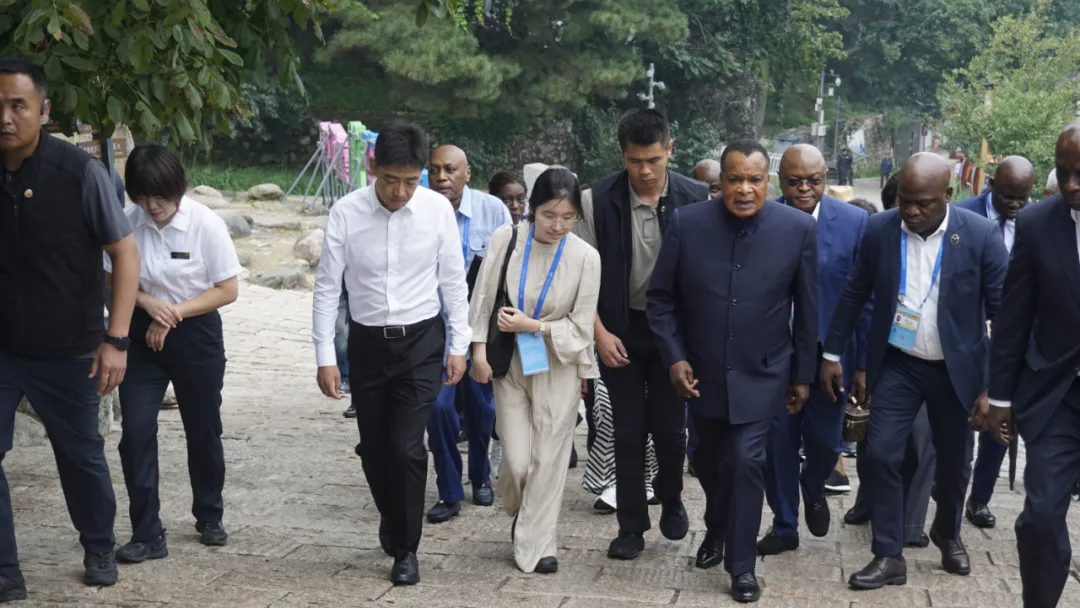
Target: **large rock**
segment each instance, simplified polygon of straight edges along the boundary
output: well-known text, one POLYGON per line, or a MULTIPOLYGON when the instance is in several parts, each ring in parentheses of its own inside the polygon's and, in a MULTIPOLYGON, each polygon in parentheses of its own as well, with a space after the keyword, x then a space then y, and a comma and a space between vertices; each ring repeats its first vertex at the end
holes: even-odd
POLYGON ((294 256, 299 259, 303 260, 313 266, 318 264, 321 257, 322 248, 324 237, 324 231, 320 229, 315 229, 307 232, 300 237, 295 243, 293 249, 294 256))
POLYGON ((199 185, 194 188, 192 192, 197 195, 202 196, 216 198, 224 198, 221 192, 212 187, 204 185, 199 185))
POLYGON ((222 197, 217 197, 193 193, 186 195, 193 200, 201 203, 209 208, 214 210, 223 209, 229 209, 232 205, 222 197))
POLYGON ((237 251, 238 260, 243 268, 251 267, 250 266, 253 260, 253 256, 250 252, 242 251, 237 251))
POLYGON ((248 194, 253 200, 268 201, 277 201, 282 199, 285 194, 281 187, 275 184, 260 184, 249 189, 248 194))
POLYGON ((14 438, 13 442, 16 447, 29 447, 42 446, 48 444, 48 438, 43 425, 38 419, 20 411, 15 412, 14 429, 14 438))
MULTIPOLYGON (((27 399, 23 397, 16 408, 15 445, 42 445, 47 439, 47 433, 38 416, 27 399)), ((103 437, 108 435, 112 430, 114 418, 119 418, 113 414, 119 412, 118 394, 116 390, 100 399, 98 418, 98 431, 103 437)))
POLYGON ((242 214, 236 211, 230 210, 216 210, 215 212, 224 220, 230 234, 234 238, 242 238, 250 235, 252 231, 251 226, 242 214))
POLYGON ((259 272, 252 276, 250 280, 255 284, 274 289, 307 289, 311 287, 305 271, 299 268, 287 268, 271 272, 259 272))

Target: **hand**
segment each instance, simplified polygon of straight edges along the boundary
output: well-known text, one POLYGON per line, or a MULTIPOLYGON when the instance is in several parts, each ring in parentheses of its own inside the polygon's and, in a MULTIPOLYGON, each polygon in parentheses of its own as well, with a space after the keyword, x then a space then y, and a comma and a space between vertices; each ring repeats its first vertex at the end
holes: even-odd
POLYGON ((629 364, 628 354, 621 340, 611 332, 604 331, 603 333, 595 336, 597 347, 601 360, 605 367, 610 368, 618 368, 623 367, 629 364))
POLYGON ((141 302, 141 306, 154 321, 169 328, 174 328, 184 319, 175 306, 156 298, 142 293, 141 302))
POLYGON ((148 329, 146 333, 146 340, 147 346, 156 352, 160 352, 164 347, 165 338, 170 330, 168 326, 159 323, 155 321, 148 329))
POLYGON ((118 350, 110 344, 103 343, 95 353, 90 372, 89 378, 99 377, 97 395, 100 397, 110 393, 123 382, 127 365, 127 353, 118 350))
POLYGON ((582 398, 586 397, 589 393, 588 384, 588 379, 581 379, 581 394, 582 398))
POLYGON ((449 355, 447 359, 446 368, 447 379, 443 381, 443 386, 451 386, 456 385, 463 377, 467 367, 465 355, 449 355))
POLYGON ((973 406, 969 420, 973 430, 977 432, 990 429, 986 424, 989 411, 989 404, 987 394, 984 390, 977 398, 973 406))
POLYGON ((1015 430, 1010 407, 989 406, 989 412, 987 413, 985 425, 988 430, 992 433, 996 441, 1003 445, 1009 445, 1015 436, 1015 430))
POLYGON ((843 369, 840 362, 831 361, 826 359, 822 359, 820 370, 820 384, 822 392, 834 402, 838 402, 843 396, 843 369), (840 387, 841 394, 837 395, 832 386, 835 384, 840 387))
POLYGON ((854 374, 851 389, 857 406, 861 408, 866 406, 868 400, 868 396, 866 384, 866 370, 859 370, 857 369, 854 374))
POLYGON ((534 333, 539 331, 539 321, 531 318, 526 315, 521 311, 512 307, 504 307, 500 309, 498 316, 498 327, 502 332, 511 333, 519 333, 523 332, 534 333))
POLYGON ((474 356, 471 367, 470 375, 473 380, 480 384, 487 384, 492 381, 493 373, 489 363, 486 359, 478 359, 474 356))
POLYGON ((786 408, 789 415, 797 414, 801 409, 809 396, 809 385, 805 384, 789 384, 788 389, 788 394, 786 408))
POLYGON ((677 392, 683 397, 687 399, 700 397, 700 393, 696 388, 698 380, 693 377, 693 370, 690 364, 685 361, 681 361, 672 365, 669 371, 671 381, 677 392))
POLYGON ((317 381, 320 389, 324 395, 333 399, 342 399, 341 388, 341 376, 339 368, 335 365, 319 367, 317 373, 317 381))

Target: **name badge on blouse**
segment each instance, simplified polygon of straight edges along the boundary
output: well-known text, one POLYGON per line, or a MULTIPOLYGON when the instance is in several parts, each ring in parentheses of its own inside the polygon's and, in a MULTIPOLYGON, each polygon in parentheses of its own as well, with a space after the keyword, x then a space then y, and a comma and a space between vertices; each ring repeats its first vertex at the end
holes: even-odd
POLYGON ((191 254, 188 252, 171 252, 171 259, 178 260, 190 260, 191 254))
POLYGON ((921 318, 921 312, 907 307, 901 304, 898 304, 894 317, 889 336, 889 344, 904 350, 912 350, 914 346, 916 334, 921 318))
POLYGON ((522 367, 523 375, 528 376, 549 372, 548 352, 543 334, 522 332, 516 334, 518 352, 522 367))

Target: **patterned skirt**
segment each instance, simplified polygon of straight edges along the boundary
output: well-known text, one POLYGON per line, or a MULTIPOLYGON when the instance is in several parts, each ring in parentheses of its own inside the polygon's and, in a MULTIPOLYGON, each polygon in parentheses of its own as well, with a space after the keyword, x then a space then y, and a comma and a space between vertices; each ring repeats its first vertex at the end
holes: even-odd
MULTIPOLYGON (((592 411, 593 422, 595 429, 595 439, 586 464, 582 484, 584 488, 595 494, 599 494, 609 487, 615 484, 615 459, 614 450, 615 436, 612 411, 609 396, 602 380, 596 378, 594 392, 594 405, 592 411)), ((646 456, 646 492, 652 492, 652 482, 658 470, 651 434, 647 439, 646 456)))

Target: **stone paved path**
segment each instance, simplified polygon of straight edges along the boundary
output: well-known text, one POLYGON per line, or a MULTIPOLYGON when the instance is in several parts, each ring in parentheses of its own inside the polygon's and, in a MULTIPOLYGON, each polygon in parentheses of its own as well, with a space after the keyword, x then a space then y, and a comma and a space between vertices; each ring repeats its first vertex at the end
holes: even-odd
MULTIPOLYGON (((31 606, 349 607, 353 606, 479 608, 638 608, 667 605, 694 607, 735 605, 727 596, 728 577, 717 569, 702 573, 691 566, 702 532, 703 498, 696 480, 686 477, 686 499, 691 518, 691 535, 680 543, 663 540, 655 529, 648 534, 645 554, 632 563, 608 561, 604 551, 617 526, 614 517, 592 514, 592 497, 580 488, 581 468, 571 472, 563 508, 559 542, 560 574, 522 575, 511 563, 508 518, 496 508, 467 507, 453 522, 425 528, 421 559, 422 585, 393 589, 387 580, 390 562, 379 550, 376 532, 378 515, 368 495, 353 449, 358 439, 355 424, 340 417, 345 404, 324 399, 315 386, 313 350, 309 338, 311 293, 278 292, 244 285, 240 301, 226 311, 226 339, 230 358, 223 412, 227 463, 226 524, 231 535, 229 547, 211 550, 198 544, 189 513, 190 497, 182 432, 176 409, 161 413, 160 436, 163 518, 169 531, 170 558, 121 568, 119 585, 106 589, 87 588, 80 583, 82 554, 66 512, 49 448, 18 448, 3 462, 11 487, 23 568, 31 592, 31 606)), ((764 587, 763 608, 817 608, 963 606, 987 608, 1020 606, 1018 571, 1012 524, 1022 505, 1022 496, 1001 480, 993 505, 1001 526, 986 532, 965 526, 964 537, 972 556, 973 572, 968 578, 943 574, 934 549, 909 550, 909 585, 875 592, 850 592, 842 581, 869 559, 869 528, 835 525, 827 537, 815 540, 804 529, 800 551, 760 562, 757 570, 764 587)), ((114 432, 106 442, 118 499, 117 538, 126 542, 130 532, 114 432)), ((1062 605, 1080 605, 1080 584, 1071 579, 1062 605)), ((839 521, 851 497, 830 498, 834 523, 839 521)), ((433 476, 429 476, 428 505, 436 500, 433 476)), ((577 447, 584 454, 583 424, 577 447)), ((1073 530, 1079 527, 1074 508, 1073 530)))

